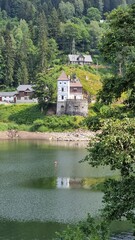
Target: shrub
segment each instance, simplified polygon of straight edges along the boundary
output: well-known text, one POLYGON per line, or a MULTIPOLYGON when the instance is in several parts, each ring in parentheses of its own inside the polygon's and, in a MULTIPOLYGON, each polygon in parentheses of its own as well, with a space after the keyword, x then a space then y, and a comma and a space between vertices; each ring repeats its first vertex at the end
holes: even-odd
POLYGON ((113 115, 113 109, 110 108, 112 107, 105 105, 104 105, 100 108, 100 112, 101 116, 106 117, 112 117, 113 115))
POLYGON ((94 117, 87 117, 85 121, 86 121, 86 124, 89 130, 90 128, 91 130, 96 131, 100 129, 101 127, 102 126, 100 117, 96 116, 92 116, 94 117))
POLYGON ((0 122, 0 131, 6 131, 8 128, 8 124, 6 123, 0 122))
POLYGON ((42 119, 44 117, 43 113, 41 113, 39 106, 36 104, 17 104, 19 105, 14 105, 10 106, 9 111, 9 115, 8 119, 9 121, 13 121, 17 123, 18 124, 31 124, 38 118, 42 119))
POLYGON ((12 123, 8 123, 8 130, 18 130, 19 126, 17 124, 10 122, 12 123))
POLYGON ((38 132, 47 132, 48 130, 48 128, 47 127, 42 125, 42 127, 41 125, 38 129, 38 132))

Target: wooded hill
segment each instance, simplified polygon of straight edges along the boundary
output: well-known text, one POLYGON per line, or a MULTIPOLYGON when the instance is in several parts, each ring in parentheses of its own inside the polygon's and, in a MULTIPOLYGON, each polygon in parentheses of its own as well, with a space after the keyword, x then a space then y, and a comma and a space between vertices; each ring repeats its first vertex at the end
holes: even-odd
POLYGON ((97 61, 99 53, 98 46, 99 42, 107 27, 107 23, 100 23, 100 19, 105 19, 104 13, 111 10, 121 4, 124 5, 133 3, 133 0, 71 0, 67 1, 55 0, 35 0, 31 1, 25 0, 0 0, 0 9, 1 7, 0 16, 0 87, 2 91, 8 88, 15 88, 20 84, 34 83, 37 81, 36 77, 38 73, 46 73, 47 69, 56 65, 67 63, 67 55, 73 51, 72 43, 75 39, 75 52, 88 53, 92 54, 93 59, 97 61))

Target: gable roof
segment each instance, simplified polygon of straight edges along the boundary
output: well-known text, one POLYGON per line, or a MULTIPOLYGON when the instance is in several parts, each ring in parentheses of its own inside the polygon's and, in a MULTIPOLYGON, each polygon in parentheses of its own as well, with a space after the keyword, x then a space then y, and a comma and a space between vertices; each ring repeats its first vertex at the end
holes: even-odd
POLYGON ((75 81, 77 82, 70 82, 70 87, 82 87, 82 83, 81 85, 80 81, 75 81))
POLYGON ((91 55, 81 55, 83 54, 74 55, 76 54, 72 55, 74 54, 70 54, 68 55, 70 62, 78 62, 79 58, 82 57, 83 57, 84 60, 82 61, 87 62, 92 62, 92 58, 91 55))
POLYGON ((0 97, 12 97, 16 95, 18 93, 16 92, 0 92, 0 97))
POLYGON ((28 90, 32 92, 34 91, 32 87, 32 85, 19 85, 17 89, 17 91, 24 91, 28 90))
POLYGON ((60 76, 59 75, 58 81, 67 81, 68 80, 69 82, 69 79, 64 71, 63 71, 60 76))

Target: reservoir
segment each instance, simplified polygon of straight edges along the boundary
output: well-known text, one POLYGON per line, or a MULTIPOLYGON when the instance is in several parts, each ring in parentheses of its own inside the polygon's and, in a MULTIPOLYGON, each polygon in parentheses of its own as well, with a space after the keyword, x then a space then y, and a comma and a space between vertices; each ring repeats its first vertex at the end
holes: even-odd
POLYGON ((52 143, 43 141, 1 141, 0 144, 0 239, 5 240, 42 240, 40 239, 51 240, 55 236, 55 232, 64 229, 65 225, 69 224, 73 224, 81 220, 86 219, 88 212, 93 216, 98 216, 99 214, 98 210, 102 207, 102 201, 103 193, 100 191, 93 191, 85 184, 83 184, 84 179, 89 179, 100 178, 104 176, 109 176, 112 174, 108 168, 93 168, 87 163, 79 163, 80 160, 84 158, 87 153, 86 147, 88 143, 81 145, 72 142, 68 143, 56 142, 52 143))

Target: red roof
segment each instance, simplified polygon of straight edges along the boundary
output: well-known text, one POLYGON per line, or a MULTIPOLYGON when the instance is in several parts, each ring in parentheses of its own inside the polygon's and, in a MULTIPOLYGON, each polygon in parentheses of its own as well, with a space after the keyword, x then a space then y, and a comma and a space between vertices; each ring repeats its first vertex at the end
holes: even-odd
POLYGON ((65 72, 63 71, 59 77, 58 80, 61 81, 68 81, 66 80, 70 81, 69 80, 65 72))

